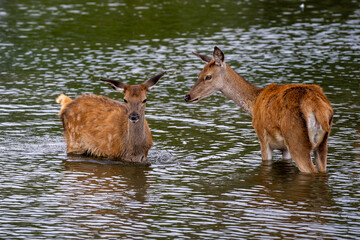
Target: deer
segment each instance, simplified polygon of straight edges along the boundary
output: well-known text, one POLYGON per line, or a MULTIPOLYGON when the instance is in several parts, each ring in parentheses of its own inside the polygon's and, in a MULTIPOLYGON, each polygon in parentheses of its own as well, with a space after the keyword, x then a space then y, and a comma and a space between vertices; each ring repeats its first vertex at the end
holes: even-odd
POLYGON ((106 158, 125 162, 138 163, 147 163, 147 158, 148 152, 153 144, 151 132, 145 117, 145 111, 147 99, 147 94, 150 90, 166 72, 163 72, 138 85, 130 85, 116 80, 101 78, 100 80, 109 85, 117 92, 124 93, 123 103, 104 96, 89 94, 81 95, 73 100, 64 94, 60 94, 55 101, 61 105, 59 114, 64 130, 64 135, 67 147, 67 154, 74 155, 85 155, 95 157, 106 158))
POLYGON ((252 118, 252 125, 260 141, 261 155, 263 161, 267 161, 272 160, 273 150, 281 150, 283 159, 292 159, 295 163, 300 172, 309 173, 326 172, 328 146, 327 145, 328 139, 332 125, 334 112, 329 101, 320 86, 316 85, 290 84, 271 84, 263 88, 255 86, 246 80, 232 69, 224 60, 224 53, 217 47, 215 46, 212 57, 195 53, 193 54, 203 60, 206 64, 198 76, 198 78, 194 85, 184 97, 185 101, 189 103, 196 103, 205 98, 219 91, 226 97, 232 100, 252 118), (312 154, 315 156, 316 168, 312 160, 312 154))

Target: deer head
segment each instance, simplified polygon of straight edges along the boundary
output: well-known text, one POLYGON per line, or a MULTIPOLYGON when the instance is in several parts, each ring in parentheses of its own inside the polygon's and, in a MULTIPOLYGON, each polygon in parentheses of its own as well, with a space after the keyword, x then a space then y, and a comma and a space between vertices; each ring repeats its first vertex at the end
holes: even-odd
POLYGON ((224 82, 224 78, 226 71, 226 64, 224 61, 224 55, 222 51, 217 47, 215 47, 213 53, 213 58, 205 55, 201 55, 193 52, 193 54, 202 59, 206 64, 202 71, 199 73, 198 78, 195 84, 184 98, 186 102, 195 103, 213 94, 217 91, 220 91, 223 87, 224 82))
POLYGON ((157 75, 138 85, 131 85, 123 83, 119 81, 108 79, 101 78, 101 80, 108 84, 115 90, 124 94, 124 99, 123 97, 124 105, 128 114, 129 121, 136 124, 140 120, 144 119, 145 110, 147 99, 147 93, 158 81, 166 72, 157 75))

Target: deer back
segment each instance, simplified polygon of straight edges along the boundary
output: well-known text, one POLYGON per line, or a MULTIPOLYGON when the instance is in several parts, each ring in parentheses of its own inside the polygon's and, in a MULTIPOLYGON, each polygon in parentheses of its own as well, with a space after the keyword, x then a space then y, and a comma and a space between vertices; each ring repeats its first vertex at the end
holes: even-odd
POLYGON ((329 102, 319 86, 313 85, 285 84, 285 85, 271 84, 260 93, 255 103, 253 113, 253 125, 256 130, 260 132, 265 130, 273 139, 279 138, 279 136, 286 136, 292 133, 288 132, 295 129, 290 128, 294 120, 298 120, 303 123, 297 126, 308 133, 310 142, 309 143, 315 146, 322 138, 319 136, 315 136, 319 139, 314 139, 314 135, 319 134, 323 134, 330 131, 332 121, 333 111, 329 102))

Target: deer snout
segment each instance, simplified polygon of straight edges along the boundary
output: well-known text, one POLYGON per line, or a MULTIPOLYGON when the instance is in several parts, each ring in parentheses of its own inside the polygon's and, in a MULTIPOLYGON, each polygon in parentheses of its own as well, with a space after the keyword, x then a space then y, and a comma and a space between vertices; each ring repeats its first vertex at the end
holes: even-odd
POLYGON ((185 95, 184 99, 186 102, 190 102, 189 101, 191 97, 188 93, 187 95, 185 95))
POLYGON ((200 98, 194 98, 194 96, 192 96, 189 94, 187 94, 184 98, 185 101, 189 103, 194 103, 198 102, 200 98))
POLYGON ((129 120, 134 123, 136 123, 139 119, 140 118, 139 114, 135 113, 131 113, 129 116, 129 120))

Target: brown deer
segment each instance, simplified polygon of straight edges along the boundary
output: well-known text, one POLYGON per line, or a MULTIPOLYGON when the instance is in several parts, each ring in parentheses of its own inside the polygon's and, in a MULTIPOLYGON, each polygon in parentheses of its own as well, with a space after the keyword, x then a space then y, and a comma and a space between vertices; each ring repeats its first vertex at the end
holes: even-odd
POLYGON ((319 86, 315 85, 285 84, 286 85, 272 84, 264 88, 257 87, 248 82, 234 71, 224 60, 224 54, 219 48, 215 47, 213 53, 213 58, 205 55, 193 53, 207 63, 198 76, 198 80, 185 97, 185 101, 191 103, 195 103, 219 90, 226 97, 232 100, 249 114, 252 118, 252 124, 260 140, 262 160, 272 160, 272 153, 274 149, 278 149, 282 151, 284 160, 292 158, 301 172, 311 173, 320 172, 326 172, 327 154, 327 143, 332 124, 333 110, 328 100, 319 86), (312 151, 314 153, 317 169, 315 167, 312 161, 311 156, 312 151))
POLYGON ((103 96, 89 94, 80 96, 73 100, 62 94, 55 100, 62 105, 59 113, 64 129, 64 134, 67 145, 67 153, 85 155, 108 158, 130 162, 144 163, 147 159, 147 154, 153 143, 151 133, 147 122, 145 118, 146 96, 148 91, 152 88, 165 73, 163 72, 138 85, 130 85, 117 81, 109 79, 100 79, 116 90, 124 94, 124 104, 103 96))

